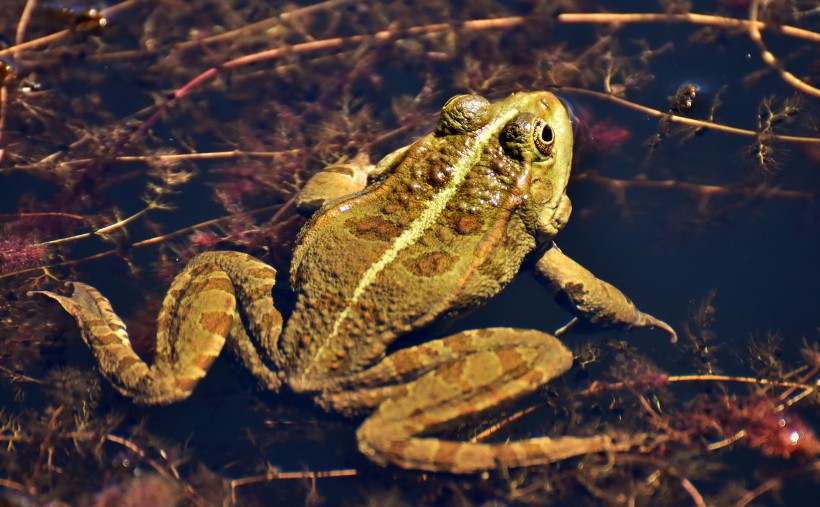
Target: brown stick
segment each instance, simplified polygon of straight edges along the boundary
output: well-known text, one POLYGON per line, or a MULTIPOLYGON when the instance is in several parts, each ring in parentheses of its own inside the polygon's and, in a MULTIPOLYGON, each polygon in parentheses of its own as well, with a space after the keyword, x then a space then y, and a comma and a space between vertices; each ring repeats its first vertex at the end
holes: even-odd
POLYGON ((770 52, 762 39, 760 31, 759 22, 757 21, 759 8, 760 0, 754 0, 750 6, 749 21, 747 27, 749 36, 759 48, 762 60, 770 67, 775 70, 782 79, 792 86, 805 93, 820 98, 820 89, 811 86, 784 69, 773 53, 770 52))
MULTIPOLYGON (((722 124, 689 118, 672 114, 638 104, 611 94, 579 88, 569 87, 560 87, 559 91, 582 95, 585 95, 609 101, 654 117, 661 117, 667 119, 672 122, 734 134, 750 137, 757 137, 759 132, 727 126, 722 124)), ((771 139, 788 142, 815 144, 820 144, 820 138, 782 135, 772 135, 771 139)))
POLYGON ((616 24, 639 23, 689 23, 701 25, 708 25, 732 28, 743 28, 753 23, 758 29, 775 30, 785 35, 815 42, 820 42, 820 33, 810 31, 787 25, 772 26, 760 21, 756 21, 718 16, 691 13, 675 14, 627 13, 622 14, 612 13, 564 13, 557 17, 558 21, 564 23, 616 24))

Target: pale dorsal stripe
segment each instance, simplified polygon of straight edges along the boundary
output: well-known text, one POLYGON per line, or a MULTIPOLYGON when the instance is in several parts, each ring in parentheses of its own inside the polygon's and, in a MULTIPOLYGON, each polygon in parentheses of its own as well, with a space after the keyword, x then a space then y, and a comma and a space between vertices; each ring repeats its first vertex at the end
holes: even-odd
MULTIPOLYGON (((453 167, 453 175, 448 185, 429 200, 426 207, 382 255, 362 276, 346 306, 338 315, 333 325, 332 331, 317 351, 316 357, 321 355, 327 343, 331 342, 336 336, 341 324, 347 317, 352 307, 376 278, 397 256, 400 251, 416 242, 428 228, 432 226, 465 179, 470 170, 479 160, 483 153, 484 149, 491 139, 498 136, 499 129, 519 113, 514 109, 495 119, 479 131, 469 157, 461 158, 453 167)), ((311 367, 307 367, 306 374, 310 371, 311 367)))

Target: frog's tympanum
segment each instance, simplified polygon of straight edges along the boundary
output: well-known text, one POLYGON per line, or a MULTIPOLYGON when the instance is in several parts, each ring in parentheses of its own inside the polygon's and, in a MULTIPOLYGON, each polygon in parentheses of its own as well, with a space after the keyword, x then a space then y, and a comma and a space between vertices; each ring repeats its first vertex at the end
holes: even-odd
POLYGON ((586 453, 626 450, 642 443, 638 436, 539 437, 501 443, 467 442, 441 438, 439 434, 465 420, 514 402, 567 371, 573 362, 570 350, 551 334, 529 329, 495 328, 471 330, 401 348, 401 336, 445 322, 485 303, 512 280, 529 254, 535 255, 535 269, 559 299, 581 319, 604 326, 661 328, 675 338, 670 326, 637 310, 623 294, 565 256, 552 241, 570 217, 571 204, 565 192, 570 174, 573 138, 571 123, 564 105, 550 92, 517 93, 493 104, 476 95, 459 95, 447 101, 434 131, 383 159, 365 178, 338 166, 318 174, 306 186, 302 207, 320 207, 301 231, 293 256, 291 278, 296 305, 285 327, 272 299, 275 270, 254 258, 238 252, 210 252, 197 255, 173 281, 159 314, 155 363, 149 365, 134 353, 123 324, 104 297, 91 286, 75 282, 71 298, 44 292, 75 317, 106 378, 124 395, 144 404, 167 404, 187 398, 226 344, 265 389, 305 393, 326 409, 365 417, 357 431, 358 447, 371 461, 414 469, 460 473, 543 464, 586 453))

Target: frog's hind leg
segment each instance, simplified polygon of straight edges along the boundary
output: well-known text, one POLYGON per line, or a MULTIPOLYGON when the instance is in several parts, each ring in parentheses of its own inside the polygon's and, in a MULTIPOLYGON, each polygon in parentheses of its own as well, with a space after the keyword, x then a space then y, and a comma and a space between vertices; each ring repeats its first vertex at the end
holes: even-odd
POLYGON ((471 341, 473 345, 442 360, 439 354, 423 352, 421 362, 428 358, 435 360, 436 366, 416 379, 389 389, 389 394, 362 424, 357 433, 360 450, 373 461, 382 465, 391 464, 405 468, 454 473, 473 473, 492 469, 540 465, 588 453, 621 451, 634 447, 640 440, 631 437, 616 441, 606 435, 583 437, 541 437, 503 443, 477 443, 441 439, 431 435, 481 413, 510 403, 530 393, 570 368, 572 360, 571 352, 553 336, 538 331, 503 328, 466 331, 413 349, 426 347, 447 348, 447 343, 471 341))
POLYGON ((150 366, 134 352, 124 324, 114 312, 108 300, 93 287, 77 282, 73 283, 73 294, 69 297, 47 292, 39 292, 54 299, 79 322, 83 338, 95 356, 102 374, 124 395, 144 404, 166 404, 185 399, 214 362, 227 340, 240 359, 268 388, 277 389, 280 382, 276 374, 264 365, 256 348, 275 349, 282 318, 272 305, 271 290, 275 273, 272 268, 247 255, 233 252, 211 252, 197 255, 175 279, 164 300, 158 319, 156 359, 150 366), (258 342, 252 343, 244 327, 242 316, 258 342))

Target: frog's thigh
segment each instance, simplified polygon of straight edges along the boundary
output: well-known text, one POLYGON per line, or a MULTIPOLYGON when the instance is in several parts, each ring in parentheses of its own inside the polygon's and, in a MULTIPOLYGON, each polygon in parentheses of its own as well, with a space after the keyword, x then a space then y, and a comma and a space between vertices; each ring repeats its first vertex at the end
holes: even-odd
POLYGON ((613 446, 609 438, 602 436, 583 438, 570 437, 529 439, 501 444, 460 442, 423 436, 452 426, 462 420, 524 396, 567 370, 573 361, 570 351, 553 336, 536 331, 496 328, 466 333, 486 336, 493 345, 485 349, 467 353, 455 360, 441 365, 405 385, 401 393, 384 401, 362 424, 357 433, 360 450, 373 461, 380 464, 392 464, 406 468, 457 473, 469 473, 502 467, 513 467, 543 464, 581 454, 609 449, 613 446), (502 337, 515 336, 515 346, 504 345, 502 337))
MULTIPOLYGON (((222 271, 209 264, 196 264, 192 262, 186 269, 175 278, 164 300, 157 322, 157 348, 155 361, 151 371, 158 390, 163 382, 171 391, 178 391, 181 398, 187 397, 198 382, 206 373, 220 353, 234 322, 238 317, 236 313, 236 298, 230 278, 222 271)), ((157 392, 153 396, 162 397, 167 394, 157 392)), ((145 400, 150 403, 165 402, 156 400, 145 400)))
MULTIPOLYGON (((466 331, 395 351, 375 365, 361 372, 334 380, 334 389, 321 394, 317 401, 326 408, 335 412, 355 414, 367 409, 374 409, 387 398, 406 396, 407 384, 412 381, 433 370, 442 368, 467 356, 480 352, 532 347, 533 340, 541 339, 542 333, 526 330, 498 328, 466 331)), ((562 343, 556 343, 555 347, 566 350, 562 343)))
POLYGON ((272 295, 276 272, 273 268, 253 257, 239 252, 220 252, 203 253, 196 257, 196 262, 212 265, 227 276, 231 283, 233 292, 242 309, 244 320, 237 315, 233 318, 227 343, 234 354, 259 383, 260 388, 268 390, 278 390, 282 383, 278 373, 283 363, 278 347, 278 340, 283 324, 281 315, 274 306, 272 295), (275 370, 270 367, 271 363, 275 366, 275 370))
MULTIPOLYGON (((669 335, 673 343, 677 341, 677 334, 668 324, 648 314, 642 312, 617 288, 598 278, 582 266, 562 253, 558 246, 552 246, 536 264, 536 273, 542 277, 561 303, 578 316, 594 324, 606 327, 613 326, 620 326, 628 329, 640 327, 658 328, 669 335)), ((559 330, 556 334, 564 332, 573 322, 559 330)))
POLYGON ((187 397, 216 360, 227 340, 233 352, 258 380, 263 388, 278 389, 280 382, 275 372, 268 368, 258 350, 268 351, 276 348, 276 340, 281 327, 281 317, 273 306, 271 295, 275 272, 272 268, 249 255, 237 252, 207 252, 197 256, 174 281, 165 299, 158 319, 157 354, 154 370, 171 380, 173 387, 187 397), (251 339, 238 312, 238 304, 242 306, 249 327, 256 340, 251 339))

